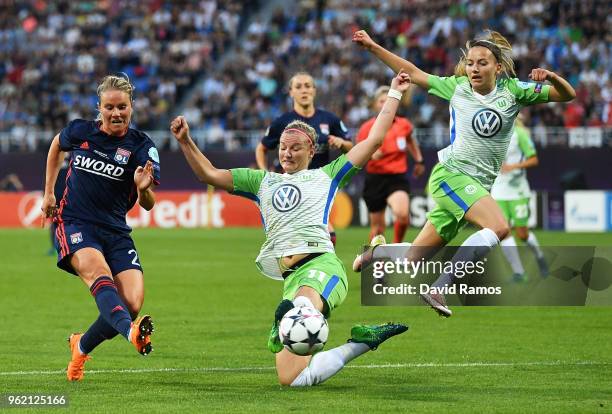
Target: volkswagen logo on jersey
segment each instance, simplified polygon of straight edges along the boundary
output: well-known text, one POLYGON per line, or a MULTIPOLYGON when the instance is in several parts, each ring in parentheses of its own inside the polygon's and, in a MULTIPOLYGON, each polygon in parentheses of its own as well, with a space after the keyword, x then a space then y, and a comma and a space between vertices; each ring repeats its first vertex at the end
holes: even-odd
POLYGON ((285 184, 280 186, 274 193, 272 197, 272 202, 273 206, 277 211, 282 212, 286 212, 290 211, 296 207, 299 203, 301 199, 301 193, 298 187, 289 184, 285 184))
POLYGON ((127 164, 130 156, 131 152, 123 149, 121 148, 117 148, 114 158, 115 161, 120 164, 127 164))
POLYGON ((485 108, 478 111, 474 116, 472 122, 472 126, 475 132, 481 137, 486 138, 491 137, 498 133, 502 126, 502 120, 500 115, 495 111, 489 108, 485 108))

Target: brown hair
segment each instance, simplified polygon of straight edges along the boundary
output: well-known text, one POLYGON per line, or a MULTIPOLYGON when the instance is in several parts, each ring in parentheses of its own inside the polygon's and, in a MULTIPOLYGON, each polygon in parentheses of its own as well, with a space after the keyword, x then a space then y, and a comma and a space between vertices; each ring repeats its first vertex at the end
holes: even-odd
POLYGON ((508 77, 516 77, 513 60, 511 56, 512 46, 504 36, 497 32, 489 30, 485 38, 469 40, 466 44, 466 50, 462 49, 463 55, 462 57, 455 67, 455 76, 466 76, 466 71, 465 69, 467 57, 467 51, 473 47, 477 46, 484 47, 490 50, 496 59, 498 63, 502 65, 503 73, 508 77))

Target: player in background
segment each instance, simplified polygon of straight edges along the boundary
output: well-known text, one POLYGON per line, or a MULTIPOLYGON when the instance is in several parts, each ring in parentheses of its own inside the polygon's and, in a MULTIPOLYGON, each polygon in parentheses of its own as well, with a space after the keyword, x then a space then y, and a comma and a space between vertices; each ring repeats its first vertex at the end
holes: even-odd
POLYGON ((67 370, 68 380, 79 380, 83 378, 84 365, 93 349, 105 340, 120 334, 135 346, 139 353, 146 356, 152 349, 150 338, 153 328, 151 317, 147 315, 137 317, 144 301, 144 283, 142 270, 137 251, 130 235, 131 228, 126 224, 126 214, 136 202, 149 211, 155 204, 154 184, 159 180, 159 158, 155 145, 145 133, 129 127, 132 115, 133 87, 127 78, 107 75, 97 88, 99 116, 95 121, 77 119, 70 122, 52 141, 47 158, 45 189, 42 208, 45 218, 53 217, 56 226, 55 245, 58 252, 58 267, 79 277, 89 289, 99 310, 99 316, 84 334, 78 333, 70 335, 69 342, 72 357, 67 370), (58 208, 53 190, 66 151, 71 154, 64 193, 58 208))
POLYGON ((284 174, 245 168, 226 170, 215 168, 199 150, 189 135, 189 126, 182 115, 172 121, 171 128, 190 166, 200 181, 250 199, 257 203, 263 219, 266 239, 256 260, 257 267, 265 276, 284 281, 283 298, 277 309, 268 342, 269 349, 276 354, 276 365, 279 382, 283 385, 309 386, 321 383, 335 374, 353 359, 377 347, 387 339, 407 330, 406 326, 392 323, 373 326, 357 325, 352 328, 349 342, 338 347, 312 356, 298 356, 283 348, 278 335, 278 324, 286 312, 297 306, 313 306, 327 316, 345 300, 348 289, 346 271, 342 262, 336 255, 327 230, 330 209, 337 190, 347 184, 380 146, 393 120, 402 95, 409 87, 410 79, 406 73, 400 72, 392 81, 389 95, 367 138, 322 168, 308 170, 308 166, 316 151, 317 135, 313 128, 301 121, 293 121, 281 132, 279 155, 284 174))
MULTIPOLYGON (((417 141, 412 137, 413 127, 411 123, 407 118, 396 116, 390 128, 385 137, 381 148, 376 151, 366 166, 366 175, 363 196, 369 212, 370 224, 370 233, 369 240, 378 235, 384 236, 385 228, 385 213, 387 205, 391 208, 394 219, 394 232, 393 243, 398 243, 402 241, 409 223, 409 202, 410 182, 407 176, 408 169, 407 152, 415 162, 413 177, 420 177, 424 172, 423 158, 417 141)), ((389 87, 381 86, 376 91, 373 98, 373 108, 376 113, 380 112, 385 102, 389 87)), ((374 117, 365 122, 360 128, 357 135, 357 142, 366 139, 376 118, 374 117)))
MULTIPOLYGON (((488 32, 487 37, 468 41, 464 55, 456 66, 454 76, 440 77, 426 73, 410 62, 396 55, 374 42, 364 30, 353 33, 353 40, 394 70, 402 68, 410 75, 412 82, 432 94, 449 101, 450 123, 450 145, 438 152, 439 163, 433 168, 428 185, 429 193, 438 205, 427 215, 428 220, 407 251, 407 260, 414 261, 429 258, 456 236, 460 229, 468 222, 481 229, 465 240, 452 259, 454 263, 479 260, 509 234, 509 228, 501 210, 489 193, 507 152, 515 118, 522 107, 552 101, 566 102, 575 98, 576 94, 571 85, 556 73, 540 68, 532 69, 530 76, 534 83, 522 82, 515 78, 514 63, 511 57, 511 44, 498 32, 488 32), (542 85, 542 81, 549 81, 551 85, 542 85)), ((421 297, 442 316, 449 317, 453 313, 446 305, 443 294, 427 293, 421 297)), ((458 279, 451 273, 443 273, 432 286, 437 289, 454 284, 458 279)))
MULTIPOLYGON (((308 168, 314 169, 322 167, 330 162, 330 153, 332 149, 346 153, 354 146, 347 134, 348 130, 342 121, 335 114, 315 106, 316 88, 313 77, 308 72, 298 72, 291 77, 289 84, 289 94, 293 101, 293 110, 285 113, 276 118, 267 129, 263 138, 256 148, 256 161, 259 168, 263 170, 268 170, 267 159, 268 150, 273 150, 278 147, 281 134, 288 124, 296 120, 304 122, 315 129, 318 137, 316 152, 308 168)), ((329 222, 328 227, 331 236, 332 244, 336 244, 336 236, 333 226, 329 222)))
MULTIPOLYGON (((507 154, 501 168, 501 172, 497 177, 491 190, 491 195, 498 203, 504 216, 518 238, 525 242, 536 257, 542 278, 548 276, 548 268, 545 258, 535 234, 529 230, 528 225, 530 213, 529 204, 531 192, 527 178, 526 169, 538 166, 538 158, 528 130, 522 122, 522 117, 520 113, 515 122, 507 154)), ((520 258, 514 237, 509 233, 507 237, 500 242, 502 250, 513 270, 513 279, 518 282, 527 281, 527 276, 520 258)))

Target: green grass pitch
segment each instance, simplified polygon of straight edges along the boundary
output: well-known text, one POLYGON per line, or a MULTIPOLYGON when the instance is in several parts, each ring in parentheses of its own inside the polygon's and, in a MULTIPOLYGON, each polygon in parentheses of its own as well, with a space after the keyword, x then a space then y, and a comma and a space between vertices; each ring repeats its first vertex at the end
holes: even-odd
MULTIPOLYGON (((0 394, 22 394, 67 395, 70 411, 91 412, 303 412, 307 413, 352 412, 424 412, 439 413, 552 412, 557 413, 612 412, 612 307, 502 308, 455 307, 453 317, 445 320, 426 307, 360 307, 359 274, 349 273, 350 295, 330 320, 330 348, 345 342, 353 323, 399 321, 410 324, 410 332, 384 343, 377 351, 367 353, 323 385, 304 390, 277 386, 273 356, 265 347, 272 316, 281 294, 281 284, 258 274, 253 262, 263 238, 261 229, 179 230, 146 229, 133 232, 145 273, 146 298, 143 310, 155 320, 154 353, 143 358, 126 341, 118 337, 96 349, 87 365, 84 381, 68 384, 64 371, 70 356, 65 338, 72 332, 85 330, 97 315, 96 307, 85 286, 76 278, 56 269, 54 257, 44 255, 49 246, 48 233, 42 230, 0 230, 1 274, 0 315, 0 394)), ((542 245, 612 245, 612 234, 571 234, 538 232, 542 245)), ((338 232, 338 253, 348 267, 367 236, 368 229, 351 229, 338 232)))

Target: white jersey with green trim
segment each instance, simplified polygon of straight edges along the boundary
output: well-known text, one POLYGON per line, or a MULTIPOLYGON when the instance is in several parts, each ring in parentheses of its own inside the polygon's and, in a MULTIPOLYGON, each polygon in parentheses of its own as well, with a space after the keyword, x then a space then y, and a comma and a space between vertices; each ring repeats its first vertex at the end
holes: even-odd
POLYGON ((481 95, 473 90, 466 76, 439 77, 429 74, 428 81, 430 87, 428 92, 449 101, 450 121, 450 145, 438 152, 439 161, 450 171, 466 174, 477 180, 485 189, 490 190, 505 157, 512 133, 514 121, 520 109, 524 106, 548 101, 550 85, 522 82, 517 79, 500 79, 495 89, 487 95, 481 95))
MULTIPOLYGON (((496 179, 491 190, 491 196, 497 200, 515 200, 530 197, 530 187, 527 178, 527 174, 525 169, 515 169, 507 173, 500 173, 496 179)), ((506 157, 504 161, 505 164, 515 164, 536 155, 536 151, 533 143, 526 128, 516 125, 512 135, 506 157)))
POLYGON ((282 280, 282 274, 285 270, 280 265, 280 258, 297 254, 325 252, 335 252, 327 227, 331 208, 338 189, 343 187, 359 169, 352 164, 344 154, 320 169, 303 170, 293 174, 282 174, 244 168, 232 169, 234 188, 233 193, 256 201, 260 210, 266 235, 266 239, 256 260, 257 267, 265 276, 282 280))

